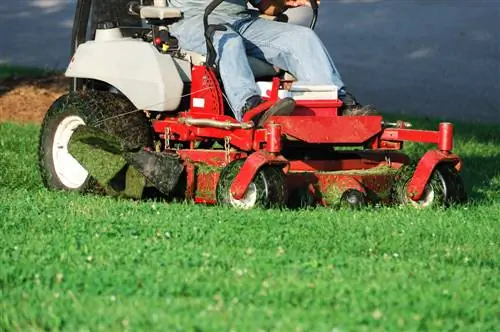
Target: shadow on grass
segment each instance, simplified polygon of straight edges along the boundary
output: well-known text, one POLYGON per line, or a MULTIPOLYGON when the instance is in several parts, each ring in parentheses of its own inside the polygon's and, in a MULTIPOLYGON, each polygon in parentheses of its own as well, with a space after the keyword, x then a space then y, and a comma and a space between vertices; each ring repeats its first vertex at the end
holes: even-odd
MULTIPOLYGON (((456 151, 463 160, 463 167, 461 174, 472 202, 482 203, 494 200, 500 198, 500 151, 490 151, 486 155, 480 152, 482 150, 474 151, 467 150, 463 152, 456 151)), ((492 146, 491 150, 500 147, 500 138, 495 140, 489 141, 489 145, 492 146)), ((464 134, 467 140, 477 140, 477 136, 464 134)), ((460 140, 463 135, 457 135, 460 140)))

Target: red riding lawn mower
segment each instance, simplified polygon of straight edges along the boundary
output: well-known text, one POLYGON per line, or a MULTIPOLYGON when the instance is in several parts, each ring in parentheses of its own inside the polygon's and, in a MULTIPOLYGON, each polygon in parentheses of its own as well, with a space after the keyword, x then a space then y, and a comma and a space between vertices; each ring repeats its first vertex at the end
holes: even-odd
MULTIPOLYGON (((73 78, 72 91, 55 101, 45 116, 41 131, 39 151, 40 170, 45 186, 51 189, 103 192, 112 195, 139 198, 147 197, 152 193, 207 204, 219 204, 242 208, 281 206, 301 207, 315 205, 359 207, 368 204, 408 204, 418 207, 443 206, 466 202, 466 195, 460 175, 461 161, 453 152, 453 124, 441 123, 437 131, 415 130, 406 122, 387 123, 381 116, 341 116, 339 110, 343 103, 337 97, 336 86, 294 86, 292 77, 257 59, 249 59, 256 78, 266 101, 245 114, 241 122, 235 120, 225 100, 215 66, 215 52, 208 32, 206 36, 208 54, 204 55, 183 50, 168 32, 169 25, 183 18, 181 9, 166 7, 165 0, 155 0, 151 6, 138 1, 129 3, 125 9, 143 25, 129 30, 113 21, 100 22, 95 29, 89 29, 88 23, 93 0, 78 0, 74 24, 72 58, 65 75, 73 78), (296 106, 292 116, 272 116, 263 128, 256 128, 250 119, 272 106, 285 95, 295 99, 296 106), (409 157, 400 151, 405 141, 436 144, 437 149, 426 152, 416 165, 410 165, 409 157)), ((206 32, 209 28, 208 16, 224 0, 215 0, 206 7, 204 19, 206 32)), ((317 20, 317 3, 313 0, 310 5, 314 13, 312 28, 317 20)))

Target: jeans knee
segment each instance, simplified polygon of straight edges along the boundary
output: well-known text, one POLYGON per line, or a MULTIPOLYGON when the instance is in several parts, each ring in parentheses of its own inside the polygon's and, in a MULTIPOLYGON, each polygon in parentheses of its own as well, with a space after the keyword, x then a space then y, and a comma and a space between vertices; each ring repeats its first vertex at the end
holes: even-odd
POLYGON ((299 38, 307 38, 305 39, 314 38, 318 38, 316 33, 311 29, 309 27, 301 26, 293 26, 293 29, 289 32, 291 32, 293 36, 295 36, 299 38))
POLYGON ((294 53, 305 49, 312 50, 318 47, 321 43, 320 39, 314 31, 310 28, 301 26, 296 26, 298 27, 294 27, 293 31, 290 31, 290 40, 294 42, 288 44, 292 49, 294 53))
POLYGON ((239 34, 235 33, 225 33, 218 39, 217 46, 217 52, 221 57, 225 52, 240 51, 245 51, 245 47, 244 42, 242 38, 239 34))

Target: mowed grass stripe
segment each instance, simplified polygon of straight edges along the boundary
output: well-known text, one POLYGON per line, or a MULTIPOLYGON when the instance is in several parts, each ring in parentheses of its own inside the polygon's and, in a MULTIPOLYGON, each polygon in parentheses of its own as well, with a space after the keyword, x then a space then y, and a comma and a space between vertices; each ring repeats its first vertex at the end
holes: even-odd
MULTIPOLYGON (((495 148, 500 140, 494 133, 494 126, 457 125, 456 151, 464 160, 464 178, 472 200, 471 205, 443 210, 416 210, 409 208, 373 208, 355 212, 322 208, 296 211, 265 210, 243 211, 181 203, 138 202, 64 192, 49 192, 42 187, 36 168, 38 126, 0 124, 0 215, 2 235, 0 239, 0 330, 46 329, 51 330, 184 330, 217 331, 234 329, 240 331, 275 330, 284 331, 416 330, 494 330, 499 324, 500 309, 498 269, 500 205, 498 201, 500 184, 499 155, 495 148)), ((426 149, 410 143, 406 148, 414 158, 426 149)), ((423 121, 422 125, 433 128, 435 124, 423 121)))

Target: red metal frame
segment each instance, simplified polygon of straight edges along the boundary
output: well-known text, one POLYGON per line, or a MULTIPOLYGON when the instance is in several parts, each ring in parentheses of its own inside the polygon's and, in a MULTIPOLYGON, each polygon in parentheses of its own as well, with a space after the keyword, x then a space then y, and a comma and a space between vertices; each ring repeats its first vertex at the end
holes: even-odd
POLYGON ((250 155, 245 161, 240 171, 233 181, 231 188, 231 193, 235 199, 242 199, 248 187, 252 181, 255 176, 257 172, 263 165, 270 164, 277 165, 285 167, 288 162, 284 157, 273 154, 260 150, 250 155))
MULTIPOLYGON (((158 120, 153 120, 153 128, 160 138, 173 142, 189 143, 190 149, 175 150, 186 164, 186 197, 198 202, 215 203, 215 192, 220 170, 232 160, 246 158, 241 170, 231 186, 231 193, 237 199, 241 199, 255 175, 264 164, 276 164, 288 171, 288 184, 290 188, 303 185, 324 190, 336 185, 337 190, 356 189, 362 192, 377 190, 385 191, 392 182, 391 174, 363 175, 351 173, 339 174, 339 171, 365 170, 385 165, 396 169, 409 162, 405 155, 397 152, 405 141, 437 144, 437 149, 426 153, 419 162, 407 189, 409 197, 415 200, 420 198, 433 171, 438 163, 450 163, 459 169, 461 165, 460 159, 451 152, 453 147, 453 125, 449 123, 440 123, 438 131, 406 129, 406 124, 401 122, 396 128, 384 128, 381 116, 364 116, 350 117, 337 115, 342 102, 338 100, 299 100, 292 116, 271 117, 265 128, 229 128, 229 126, 240 126, 234 118, 225 114, 221 88, 213 69, 202 66, 193 66, 190 105, 191 110, 158 120), (288 160, 281 155, 284 139, 299 142, 305 146, 309 144, 328 144, 332 146, 361 146, 372 150, 364 157, 356 159, 325 160, 288 160), (212 140, 226 140, 235 151, 195 149, 195 141, 212 140), (190 125, 193 119, 215 121, 219 127, 208 125, 190 125), (198 165, 213 166, 212 172, 200 172, 198 165)), ((275 78, 267 101, 243 115, 243 122, 247 123, 256 115, 264 111, 277 101, 281 81, 275 78)), ((320 202, 326 201, 315 193, 320 202)))
POLYGON ((447 152, 435 150, 430 150, 419 161, 413 176, 408 185, 407 190, 408 196, 412 199, 416 201, 420 199, 429 180, 434 170, 438 164, 445 163, 452 164, 459 171, 461 167, 461 161, 458 156, 447 152))
POLYGON ((218 81, 214 71, 207 67, 203 66, 193 66, 192 71, 191 97, 190 100, 190 111, 198 113, 202 113, 209 116, 212 115, 224 115, 223 98, 218 81))

